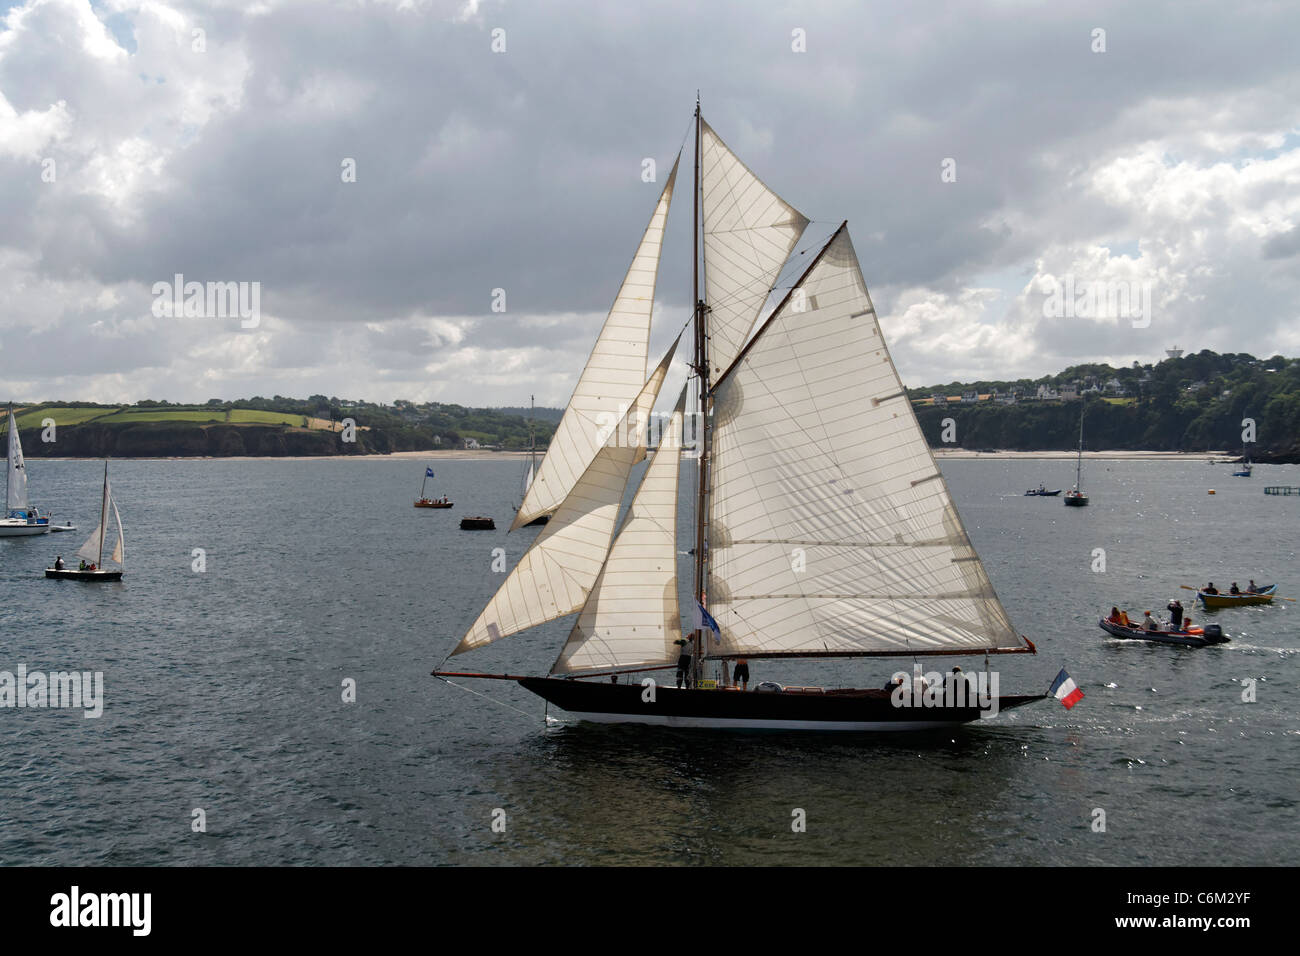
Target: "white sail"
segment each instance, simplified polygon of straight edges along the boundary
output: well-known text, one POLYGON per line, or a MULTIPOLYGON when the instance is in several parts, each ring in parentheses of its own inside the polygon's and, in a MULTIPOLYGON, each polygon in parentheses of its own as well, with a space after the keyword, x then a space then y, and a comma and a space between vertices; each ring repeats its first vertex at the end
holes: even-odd
POLYGON ((118 537, 113 551, 111 555, 111 559, 120 565, 124 564, 124 534, 121 521, 120 516, 115 500, 110 498, 114 515, 118 537))
POLYGON ((8 454, 6 503, 7 513, 11 513, 16 510, 25 512, 29 507, 27 487, 27 479, 20 438, 12 408, 8 412, 8 454))
POLYGON ((110 485, 105 471, 101 505, 101 517, 97 527, 86 540, 76 554, 90 562, 97 564, 102 559, 103 547, 108 525, 108 509, 111 498, 110 485))
POLYGON ((605 560, 632 467, 645 457, 645 427, 676 348, 676 341, 627 410, 620 427, 594 437, 597 454, 452 654, 468 651, 536 625, 576 612, 583 606, 605 560))
POLYGON ((708 326, 710 357, 714 375, 728 367, 746 340, 782 268, 809 220, 766 186, 732 153, 707 123, 701 122, 701 168, 705 288, 709 307, 708 326))
POLYGON ((664 231, 678 166, 675 162, 637 251, 564 414, 512 524, 512 531, 558 509, 598 453, 597 433, 619 419, 633 403, 645 382, 652 309, 664 231))
POLYGON ((719 382, 715 391, 707 604, 721 629, 721 643, 710 647, 713 656, 952 653, 1026 648, 1012 627, 967 536, 887 350, 847 230, 842 226, 788 299, 719 382))
POLYGON ((676 518, 684 395, 670 421, 668 435, 663 435, 629 509, 629 515, 618 534, 594 586, 552 670, 551 674, 573 674, 624 668, 664 666, 675 662, 679 652, 673 642, 681 637, 677 584, 676 518))

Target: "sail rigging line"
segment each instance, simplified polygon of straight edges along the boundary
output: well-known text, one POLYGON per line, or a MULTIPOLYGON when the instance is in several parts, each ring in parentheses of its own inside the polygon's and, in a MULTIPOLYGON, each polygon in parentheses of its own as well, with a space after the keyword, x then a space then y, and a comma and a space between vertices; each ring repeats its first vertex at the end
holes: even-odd
MULTIPOLYGON (((528 718, 530 722, 535 721, 535 715, 531 714, 523 709, 499 700, 488 695, 474 690, 450 680, 435 673, 435 677, 444 683, 480 698, 514 711, 528 718)), ((544 713, 544 720, 548 723, 552 721, 561 722, 554 718, 550 718, 548 713, 544 713)))
POLYGON ((794 292, 802 286, 830 248, 832 244, 847 227, 847 220, 843 220, 840 226, 826 241, 800 277, 789 289, 786 294, 755 334, 745 343, 732 362, 719 376, 711 391, 716 392, 747 355, 793 296, 794 292))

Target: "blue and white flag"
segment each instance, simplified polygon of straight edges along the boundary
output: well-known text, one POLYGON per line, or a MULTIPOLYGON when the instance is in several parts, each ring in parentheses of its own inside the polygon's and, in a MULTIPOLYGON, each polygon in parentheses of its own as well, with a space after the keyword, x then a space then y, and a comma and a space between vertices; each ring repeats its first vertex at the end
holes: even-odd
POLYGON ((697 598, 696 605, 698 613, 697 620, 697 626, 702 627, 706 627, 713 632, 715 643, 720 643, 720 629, 716 621, 702 605, 697 598))
POLYGON ((436 476, 433 471, 430 467, 426 467, 426 477, 431 478, 436 476))

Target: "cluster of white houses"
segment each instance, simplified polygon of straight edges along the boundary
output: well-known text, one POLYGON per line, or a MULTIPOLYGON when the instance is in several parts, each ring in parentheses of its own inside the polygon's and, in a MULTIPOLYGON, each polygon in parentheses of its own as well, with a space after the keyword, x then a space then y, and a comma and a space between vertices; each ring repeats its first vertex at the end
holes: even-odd
POLYGON ((1012 388, 1005 391, 995 390, 989 393, 980 393, 975 390, 966 390, 958 397, 935 391, 928 399, 915 399, 915 404, 925 405, 968 404, 988 403, 1010 405, 1025 401, 1075 401, 1085 395, 1094 394, 1112 397, 1125 397, 1128 391, 1116 377, 1102 383, 1091 375, 1085 380, 1079 380, 1056 387, 1048 384, 1039 384, 1035 390, 1012 388))

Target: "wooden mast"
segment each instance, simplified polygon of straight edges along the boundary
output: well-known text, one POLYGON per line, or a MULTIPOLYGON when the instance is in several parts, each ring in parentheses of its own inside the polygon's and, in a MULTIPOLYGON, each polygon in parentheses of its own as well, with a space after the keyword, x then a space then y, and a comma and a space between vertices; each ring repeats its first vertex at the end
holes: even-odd
MULTIPOLYGON (((693 193, 693 300, 695 304, 695 370, 698 376, 698 390, 697 445, 699 453, 697 459, 698 481, 696 509, 695 574, 693 596, 700 608, 706 607, 706 502, 708 486, 709 440, 709 370, 705 324, 706 307, 700 296, 700 206, 702 201, 700 176, 701 118, 698 92, 695 119, 694 180, 693 193)), ((701 676, 704 645, 703 620, 694 631, 692 641, 692 684, 697 687, 701 676)), ((698 615, 698 608, 692 611, 698 615)))

